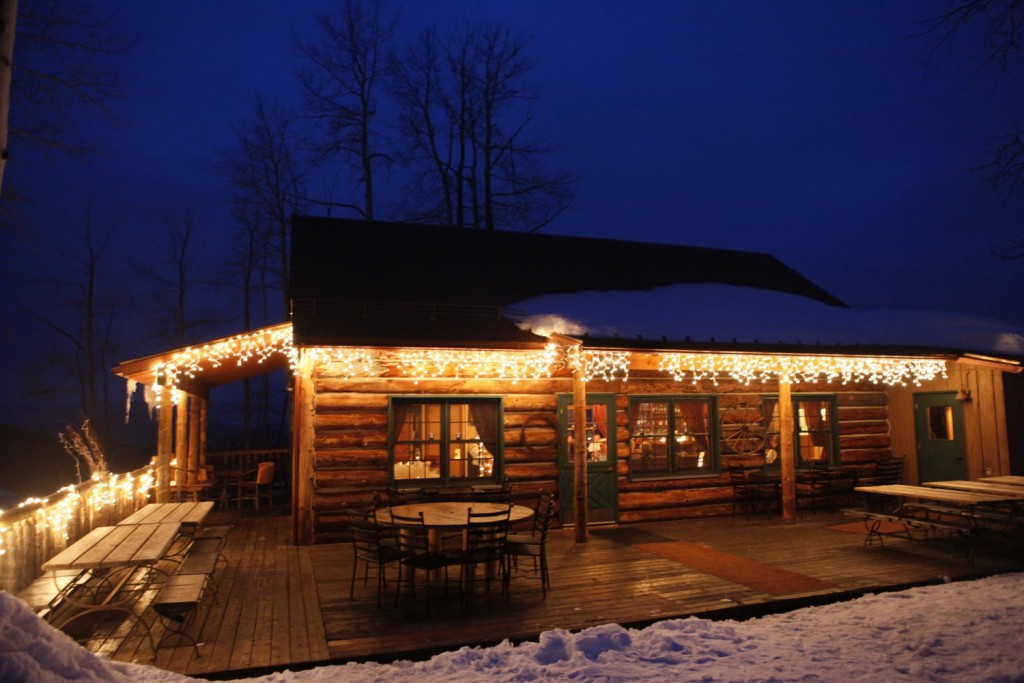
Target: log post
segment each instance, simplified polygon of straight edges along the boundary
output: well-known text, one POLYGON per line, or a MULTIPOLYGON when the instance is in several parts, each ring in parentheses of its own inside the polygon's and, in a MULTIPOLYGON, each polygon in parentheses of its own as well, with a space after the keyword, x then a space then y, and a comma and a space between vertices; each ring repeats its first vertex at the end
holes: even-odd
POLYGON ((579 367, 573 369, 574 435, 573 449, 574 477, 574 505, 575 539, 577 543, 586 543, 588 539, 587 531, 588 515, 587 449, 586 432, 586 393, 585 370, 582 366, 583 360, 581 354, 579 367))
POLYGON ((785 523, 795 523, 797 510, 796 503, 794 421, 790 379, 787 374, 780 374, 778 383, 779 389, 778 409, 780 422, 780 449, 782 509, 782 518, 785 523))

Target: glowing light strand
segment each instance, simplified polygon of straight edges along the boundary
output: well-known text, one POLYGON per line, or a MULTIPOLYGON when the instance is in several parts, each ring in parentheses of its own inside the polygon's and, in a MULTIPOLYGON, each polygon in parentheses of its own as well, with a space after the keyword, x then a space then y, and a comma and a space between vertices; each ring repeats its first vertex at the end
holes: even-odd
MULTIPOLYGON (((315 362, 332 364, 332 371, 345 378, 379 376, 389 369, 417 381, 441 377, 507 379, 515 383, 522 380, 548 378, 560 369, 583 369, 586 380, 628 380, 631 360, 631 352, 583 349, 580 345, 562 345, 552 342, 539 351, 501 351, 466 349, 380 349, 337 347, 309 347, 304 350, 315 362)), ((747 385, 783 376, 793 381, 821 381, 846 383, 860 381, 903 386, 946 376, 945 362, 938 359, 846 356, 668 353, 660 354, 659 369, 679 381, 699 382, 707 379, 715 384, 726 376, 747 385)), ((275 355, 285 355, 292 372, 298 372, 298 349, 292 344, 290 326, 280 326, 206 345, 181 350, 154 368, 156 393, 169 390, 174 404, 182 378, 194 378, 207 368, 229 363, 240 365, 250 362, 261 363, 275 355)))
POLYGON ((864 381, 894 386, 919 385, 924 381, 947 376, 945 361, 939 359, 841 356, 837 357, 800 355, 784 356, 733 354, 692 354, 666 353, 661 355, 659 369, 670 374, 677 381, 689 381, 695 384, 703 380, 710 380, 716 387, 719 379, 728 377, 747 385, 756 382, 766 382, 777 377, 786 377, 792 382, 823 382, 845 384, 864 381))

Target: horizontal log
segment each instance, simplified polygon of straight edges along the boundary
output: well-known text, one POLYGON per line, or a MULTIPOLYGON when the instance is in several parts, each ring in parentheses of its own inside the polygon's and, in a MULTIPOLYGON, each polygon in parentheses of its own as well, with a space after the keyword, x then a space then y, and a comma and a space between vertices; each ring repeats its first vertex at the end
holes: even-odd
POLYGON ((528 447, 518 446, 516 447, 506 447, 504 454, 506 464, 511 463, 557 462, 558 453, 556 447, 528 447))
POLYGON ((317 411, 370 411, 386 413, 389 401, 387 395, 352 392, 322 392, 315 395, 314 406, 317 411))
POLYGON ((841 436, 839 440, 841 451, 857 449, 874 448, 887 448, 891 446, 891 438, 886 434, 882 435, 863 435, 841 436))
POLYGON ((653 492, 619 492, 619 510, 644 510, 719 502, 732 499, 733 492, 731 487, 710 487, 694 489, 665 490, 653 492))
POLYGON ((875 406, 888 406, 888 397, 884 392, 878 391, 859 392, 851 391, 844 391, 836 394, 836 399, 837 405, 841 408, 852 407, 875 406))
POLYGON ((838 426, 840 435, 869 434, 889 434, 889 425, 888 421, 855 421, 853 422, 840 422, 838 426))
POLYGON ((314 469, 359 468, 387 468, 388 454, 385 449, 340 449, 338 450, 321 450, 316 453, 314 465, 314 469))
POLYGON ((387 438, 386 433, 379 431, 375 432, 362 430, 349 432, 331 431, 316 434, 314 438, 314 444, 317 450, 326 449, 338 449, 362 447, 371 448, 387 448, 387 438))
POLYGON ((388 417, 386 413, 374 412, 339 412, 329 413, 317 412, 314 416, 314 426, 316 430, 341 429, 368 429, 375 428, 386 430, 388 426, 388 417))
POLYGON ((888 420, 888 412, 886 407, 849 407, 849 408, 839 408, 839 420, 847 422, 860 421, 883 421, 888 420))

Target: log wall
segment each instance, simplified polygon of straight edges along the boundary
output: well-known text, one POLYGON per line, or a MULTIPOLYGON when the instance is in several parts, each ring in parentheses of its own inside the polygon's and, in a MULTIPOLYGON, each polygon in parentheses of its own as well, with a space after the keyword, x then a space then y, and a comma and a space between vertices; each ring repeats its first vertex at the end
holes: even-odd
MULTIPOLYGON (((512 382, 489 380, 443 379, 414 381, 405 378, 345 379, 329 366, 318 366, 313 376, 311 497, 312 541, 323 542, 342 539, 348 509, 372 504, 375 494, 385 492, 389 475, 387 441, 389 395, 499 395, 503 396, 505 473, 511 483, 514 496, 529 505, 539 489, 558 493, 557 420, 557 395, 573 390, 570 377, 512 382)), ((747 386, 734 382, 686 384, 651 373, 638 373, 627 381, 590 381, 588 392, 616 394, 619 522, 699 517, 732 514, 732 490, 726 475, 656 479, 630 479, 628 459, 628 404, 630 395, 673 394, 718 394, 721 410, 735 401, 760 403, 761 395, 778 393, 774 383, 747 386)), ((888 420, 888 396, 875 385, 802 385, 793 392, 837 395, 841 457, 844 464, 866 464, 891 453, 888 420)), ((297 538, 308 537, 300 529, 297 538)))

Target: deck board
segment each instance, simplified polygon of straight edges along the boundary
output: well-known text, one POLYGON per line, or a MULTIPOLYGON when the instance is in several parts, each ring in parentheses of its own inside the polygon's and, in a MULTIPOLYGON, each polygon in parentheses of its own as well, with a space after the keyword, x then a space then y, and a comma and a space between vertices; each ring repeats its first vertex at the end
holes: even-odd
POLYGON ((481 586, 462 609, 454 580, 445 601, 439 589, 428 609, 423 591, 394 603, 393 580, 378 609, 372 571, 368 586, 357 580, 355 599, 349 599, 352 558, 349 543, 298 547, 289 543, 290 518, 279 511, 216 511, 210 515, 209 524, 234 524, 224 547, 229 566, 217 568, 217 598, 204 600, 190 632, 200 637, 200 657, 187 645, 161 647, 155 657, 142 629, 129 623, 109 626, 87 646, 115 660, 144 662, 188 675, 246 675, 334 662, 414 658, 467 645, 536 639, 541 632, 557 628, 577 630, 610 622, 639 627, 662 619, 700 615, 738 616, 845 596, 851 593, 932 582, 940 577, 969 578, 1024 569, 1024 554, 979 548, 973 568, 951 554, 948 546, 886 539, 885 547, 863 548, 863 534, 832 530, 827 527, 850 522, 849 518, 824 512, 810 513, 794 524, 763 518, 745 520, 743 516, 635 525, 638 530, 672 541, 685 541, 814 578, 835 586, 785 595, 771 595, 631 546, 592 534, 586 544, 577 544, 573 529, 555 529, 548 540, 552 585, 545 600, 537 579, 514 579, 509 602, 502 599, 498 581, 485 593, 481 586))

